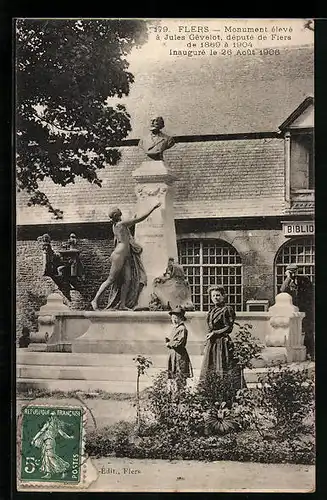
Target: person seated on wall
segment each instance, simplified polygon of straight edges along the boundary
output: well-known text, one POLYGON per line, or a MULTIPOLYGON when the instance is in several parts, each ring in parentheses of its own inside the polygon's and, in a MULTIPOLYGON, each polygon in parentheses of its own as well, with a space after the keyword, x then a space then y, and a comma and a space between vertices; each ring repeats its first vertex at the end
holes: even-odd
POLYGON ((286 277, 280 289, 280 293, 287 293, 291 295, 293 304, 298 307, 300 311, 306 313, 302 323, 302 328, 305 335, 304 338, 304 344, 307 350, 307 357, 310 359, 314 359, 314 299, 313 286, 308 276, 304 275, 298 273, 299 269, 298 264, 292 263, 286 267, 286 277))
POLYGON ((171 307, 175 307, 180 304, 185 310, 194 310, 194 306, 191 299, 191 292, 190 287, 185 275, 183 267, 180 264, 176 263, 174 257, 169 257, 167 267, 163 275, 158 277, 153 280, 153 290, 152 299, 154 306, 158 303, 157 307, 167 311, 171 307))

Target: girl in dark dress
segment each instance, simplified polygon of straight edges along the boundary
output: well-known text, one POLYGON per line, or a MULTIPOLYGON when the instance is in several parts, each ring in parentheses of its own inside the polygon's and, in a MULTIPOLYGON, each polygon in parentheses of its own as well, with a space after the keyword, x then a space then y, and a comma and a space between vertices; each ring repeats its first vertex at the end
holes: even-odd
POLYGON ((208 330, 200 376, 200 382, 205 381, 210 373, 214 373, 221 376, 230 375, 233 382, 234 389, 240 388, 241 384, 241 372, 234 357, 234 349, 232 340, 230 334, 233 329, 235 318, 235 312, 233 308, 225 304, 225 290, 221 285, 210 287, 209 291, 210 297, 214 305, 209 311, 207 317, 208 330))
POLYGON ((184 322, 186 320, 184 308, 178 307, 169 312, 172 323, 174 326, 170 338, 166 337, 166 345, 170 352, 168 360, 168 379, 176 379, 177 383, 184 385, 186 384, 186 379, 193 377, 193 372, 189 356, 186 347, 188 332, 184 322))

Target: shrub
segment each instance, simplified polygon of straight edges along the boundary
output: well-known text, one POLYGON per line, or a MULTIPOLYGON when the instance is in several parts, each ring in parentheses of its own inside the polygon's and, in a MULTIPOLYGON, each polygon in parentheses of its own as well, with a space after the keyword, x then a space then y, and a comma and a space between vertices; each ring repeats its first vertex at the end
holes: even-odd
POLYGON ((129 431, 121 423, 88 434, 86 438, 86 452, 91 456, 103 456, 114 455, 118 457, 124 457, 144 459, 154 459, 216 461, 221 460, 272 463, 314 464, 315 456, 314 441, 307 438, 299 438, 294 441, 290 440, 277 441, 273 440, 262 440, 256 431, 249 431, 223 436, 199 436, 193 437, 189 436, 181 440, 173 441, 173 430, 167 433, 163 428, 155 434, 140 438, 135 438, 133 427, 129 425, 129 431))
POLYGON ((245 429, 249 428, 256 430, 261 438, 265 438, 269 432, 274 426, 276 421, 274 415, 272 415, 264 408, 260 405, 262 397, 260 389, 243 389, 238 391, 235 402, 232 408, 234 417, 238 419, 242 428, 245 429))
POLYGON ((279 370, 270 370, 265 376, 260 379, 261 386, 260 391, 260 399, 259 403, 261 407, 274 416, 276 422, 275 427, 278 434, 281 438, 291 438, 305 430, 305 425, 304 420, 313 412, 314 400, 314 383, 307 370, 295 370, 288 367, 279 367, 279 370))
POLYGON ((300 442, 296 445, 290 440, 277 441, 273 439, 269 440, 262 440, 259 435, 252 431, 239 434, 237 438, 237 446, 235 450, 234 460, 249 462, 276 463, 284 463, 305 464, 309 465, 315 463, 315 454, 314 443, 311 441, 304 441, 300 442))
POLYGON ((242 388, 246 386, 243 373, 245 368, 253 368, 253 360, 259 357, 261 352, 264 348, 264 344, 261 343, 259 339, 252 335, 251 330, 253 325, 247 324, 240 325, 238 322, 233 323, 239 328, 233 335, 234 355, 235 362, 239 366, 240 370, 240 387, 242 388))
POLYGON ((124 421, 120 421, 112 425, 105 427, 99 430, 92 431, 87 434, 85 450, 87 454, 98 457, 108 456, 114 454, 117 456, 128 456, 132 449, 134 433, 134 423, 124 421))
POLYGON ((148 390, 147 399, 145 403, 144 414, 153 421, 151 431, 164 429, 171 437, 172 442, 178 441, 181 437, 190 436, 194 436, 203 434, 205 425, 204 420, 204 412, 201 403, 196 396, 196 393, 186 386, 180 386, 179 390, 174 389, 174 385, 168 384, 168 375, 166 371, 162 371, 155 379, 152 387, 148 390))
POLYGON ((111 429, 107 427, 101 429, 88 432, 86 436, 85 449, 85 453, 91 456, 100 457, 104 457, 108 456, 113 453, 114 448, 112 440, 111 429))
POLYGON ((239 375, 233 372, 221 376, 213 371, 208 373, 205 380, 200 381, 195 391, 195 396, 204 410, 208 410, 213 409, 216 403, 221 404, 225 402, 228 403, 229 408, 236 395, 236 388, 239 382, 234 379, 239 375))

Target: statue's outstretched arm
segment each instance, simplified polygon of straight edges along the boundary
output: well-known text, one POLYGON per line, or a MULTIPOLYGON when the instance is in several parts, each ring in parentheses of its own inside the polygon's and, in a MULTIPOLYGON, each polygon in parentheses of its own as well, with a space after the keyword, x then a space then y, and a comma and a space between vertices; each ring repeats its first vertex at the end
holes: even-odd
POLYGON ((159 201, 156 205, 144 214, 138 217, 136 217, 132 219, 126 220, 123 221, 123 223, 129 226, 131 226, 143 221, 157 208, 161 206, 161 204, 159 201))

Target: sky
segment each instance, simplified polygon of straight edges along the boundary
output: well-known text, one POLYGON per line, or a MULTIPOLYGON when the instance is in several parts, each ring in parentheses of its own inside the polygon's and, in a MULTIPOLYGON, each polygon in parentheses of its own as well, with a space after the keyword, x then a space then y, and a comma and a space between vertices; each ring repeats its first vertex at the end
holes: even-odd
MULTIPOLYGON (((278 74, 278 52, 283 48, 313 46, 314 32, 304 27, 305 19, 264 20, 260 19, 234 20, 230 19, 188 19, 164 19, 148 21, 148 42, 138 49, 134 49, 128 57, 130 64, 129 70, 136 76, 128 97, 107 100, 113 105, 120 103, 125 104, 131 115, 132 131, 128 138, 140 137, 148 126, 149 118, 153 116, 164 116, 167 128, 176 135, 185 133, 181 129, 194 133, 195 122, 199 121, 198 129, 208 134, 208 128, 201 124, 200 116, 195 121, 195 113, 212 115, 212 110, 202 108, 205 101, 209 105, 220 109, 221 114, 234 115, 235 131, 241 131, 237 118, 247 112, 247 106, 257 105, 268 112, 268 107, 256 103, 255 99, 264 100, 266 95, 276 101, 277 97, 271 94, 274 88, 287 102, 289 92, 289 76, 278 74), (243 88, 248 100, 240 98, 238 103, 232 102, 243 88), (259 52, 267 48, 274 51, 272 55, 264 55, 259 52), (261 86, 270 85, 270 91, 263 92, 261 86), (286 88, 280 89, 281 81, 285 82, 286 88), (182 51, 180 55, 174 55, 173 51, 182 51), (251 83, 251 71, 256 82, 251 83), (177 126, 176 119, 185 125, 177 126), (270 66, 274 74, 268 74, 270 66), (213 45, 206 48, 205 42, 213 45), (237 35, 241 44, 238 48, 237 35), (184 51, 191 51, 190 55, 184 53, 184 51), (238 31, 245 28, 251 31, 238 31), (271 78, 271 83, 264 83, 271 78)), ((303 98, 295 88, 299 79, 296 75, 293 91, 296 96, 288 107, 297 106, 303 98)), ((289 70, 285 66, 285 59, 281 56, 280 63, 285 73, 289 70)), ((299 69, 305 79, 308 68, 299 69)), ((308 92, 306 81, 303 85, 303 92, 308 92)), ((280 97, 280 106, 285 105, 282 97, 280 97)), ((292 111, 287 108, 284 113, 292 111)))
MULTIPOLYGON (((147 43, 140 49, 134 49, 128 59, 131 65, 131 71, 137 73, 141 68, 157 60, 170 59, 174 59, 179 56, 174 56, 170 54, 170 49, 175 50, 183 50, 187 49, 186 44, 191 41, 197 45, 194 50, 201 49, 201 42, 206 40, 189 40, 189 36, 193 35, 203 36, 208 35, 225 37, 225 41, 232 47, 233 41, 226 40, 227 34, 238 36, 248 34, 235 32, 234 29, 241 28, 263 28, 265 32, 252 33, 255 39, 248 42, 253 45, 246 48, 260 49, 270 47, 286 47, 313 44, 314 38, 314 32, 304 27, 305 19, 280 19, 276 20, 266 19, 208 19, 191 19, 187 20, 183 19, 166 19, 162 20, 150 20, 149 25, 148 34, 149 38, 147 43), (267 36, 266 40, 257 40, 258 35, 267 36), (172 36, 174 40, 169 39, 165 41, 165 35, 172 36), (225 26, 232 28, 231 32, 225 30, 225 26), (185 40, 177 39, 175 37, 181 37, 185 36, 185 40), (276 33, 276 27, 283 30, 276 33), (201 31, 202 28, 209 31, 201 31), (169 31, 164 32, 167 27, 169 31)), ((216 57, 224 57, 220 50, 223 49, 222 43, 217 52, 216 57)), ((202 57, 196 55, 192 57, 202 57)))

